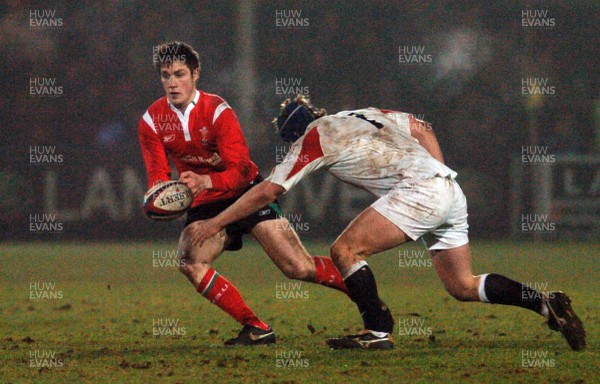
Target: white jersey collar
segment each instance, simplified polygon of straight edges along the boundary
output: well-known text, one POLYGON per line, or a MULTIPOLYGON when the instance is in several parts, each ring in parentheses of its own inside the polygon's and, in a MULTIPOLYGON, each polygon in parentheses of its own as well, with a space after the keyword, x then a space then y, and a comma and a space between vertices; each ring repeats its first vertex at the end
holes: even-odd
POLYGON ((188 105, 186 108, 185 113, 182 114, 181 111, 172 104, 170 102, 167 97, 167 101, 171 109, 179 115, 188 116, 191 111, 196 105, 198 101, 200 96, 200 92, 196 89, 195 91, 195 95, 193 99, 188 105))
POLYGON ((183 131, 185 141, 191 141, 191 136, 189 126, 189 119, 191 111, 196 105, 198 101, 200 96, 200 92, 195 89, 196 93, 193 99, 186 108, 185 113, 181 113, 181 111, 175 107, 167 100, 171 109, 176 113, 181 123, 183 131))

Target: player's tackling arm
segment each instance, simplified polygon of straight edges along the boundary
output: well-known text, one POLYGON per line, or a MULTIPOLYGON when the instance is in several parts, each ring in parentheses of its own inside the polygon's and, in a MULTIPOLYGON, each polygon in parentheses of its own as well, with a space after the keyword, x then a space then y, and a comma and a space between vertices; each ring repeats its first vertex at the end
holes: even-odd
POLYGON ((315 128, 309 131, 292 145, 283 162, 276 166, 268 179, 253 187, 228 208, 212 219, 194 223, 193 236, 193 243, 197 245, 216 234, 227 225, 245 217, 274 201, 280 195, 289 190, 305 176, 324 166, 327 162, 323 153, 320 142, 318 130, 315 128))
POLYGON ((279 185, 266 180, 252 188, 242 196, 232 205, 215 217, 205 221, 200 221, 193 230, 193 243, 198 246, 205 240, 215 235, 223 228, 227 225, 246 217, 272 202, 280 195, 284 193, 285 189, 279 185))
POLYGON ((434 132, 430 124, 417 119, 411 116, 410 123, 410 128, 411 134, 414 138, 418 140, 420 145, 424 147, 432 156, 443 164, 444 162, 443 155, 440 147, 434 132))
POLYGON ((222 227, 246 217, 272 202, 276 200, 276 198, 285 192, 285 189, 281 186, 266 180, 260 183, 255 187, 252 188, 236 201, 233 205, 229 207, 213 219, 218 226, 222 227))

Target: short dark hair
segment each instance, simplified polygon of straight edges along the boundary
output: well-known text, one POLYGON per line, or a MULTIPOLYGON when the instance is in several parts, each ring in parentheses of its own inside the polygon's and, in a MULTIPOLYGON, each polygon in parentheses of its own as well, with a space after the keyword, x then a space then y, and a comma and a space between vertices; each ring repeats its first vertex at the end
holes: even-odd
POLYGON ((161 69, 166 66, 170 66, 173 62, 177 61, 185 64, 190 69, 190 73, 193 73, 195 69, 200 69, 200 62, 198 53, 194 50, 192 46, 184 42, 176 41, 172 41, 170 42, 165 42, 153 47, 153 59, 154 65, 160 73, 161 69))

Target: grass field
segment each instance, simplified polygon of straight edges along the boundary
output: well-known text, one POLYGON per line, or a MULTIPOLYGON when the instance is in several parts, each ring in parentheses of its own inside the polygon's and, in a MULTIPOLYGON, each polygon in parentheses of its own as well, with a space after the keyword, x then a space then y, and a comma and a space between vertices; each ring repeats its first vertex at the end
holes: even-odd
MULTIPOLYGON (((397 324, 395 332, 396 348, 392 351, 332 351, 325 346, 324 339, 362 328, 356 308, 342 293, 306 283, 295 285, 281 274, 254 243, 248 241, 242 252, 226 253, 215 263, 216 269, 235 283, 256 313, 271 324, 279 337, 276 346, 248 348, 225 348, 221 341, 237 334, 240 326, 194 291, 178 270, 155 257, 171 257, 175 243, 0 244, 0 383, 115 383, 119 382, 216 383, 241 382, 309 383, 442 382, 502 383, 515 382, 538 383, 550 382, 591 383, 600 381, 598 343, 600 316, 599 312, 600 248, 597 244, 542 244, 478 241, 473 245, 475 273, 496 271, 546 290, 562 289, 571 295, 588 333, 588 350, 576 353, 571 351, 560 334, 549 331, 538 315, 517 308, 457 302, 446 294, 426 259, 418 268, 406 258, 420 255, 421 248, 415 244, 402 247, 402 267, 398 248, 369 260, 378 280, 381 297, 391 306, 397 324)), ((327 244, 308 244, 311 254, 327 254, 327 244)))

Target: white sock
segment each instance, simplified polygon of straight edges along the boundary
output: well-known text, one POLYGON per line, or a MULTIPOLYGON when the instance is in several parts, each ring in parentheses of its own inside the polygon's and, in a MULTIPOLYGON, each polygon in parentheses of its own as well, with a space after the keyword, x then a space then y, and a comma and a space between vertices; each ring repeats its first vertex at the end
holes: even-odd
POLYGON ((370 331, 373 335, 379 338, 382 338, 388 335, 386 332, 370 331))
POLYGON ((364 266, 368 265, 366 261, 365 260, 361 260, 350 267, 343 275, 343 279, 345 280, 354 273, 364 266))
POLYGON ((478 292, 479 298, 481 302, 489 303, 489 301, 485 293, 485 283, 486 277, 490 274, 482 274, 484 275, 480 275, 480 278, 478 288, 478 292))

